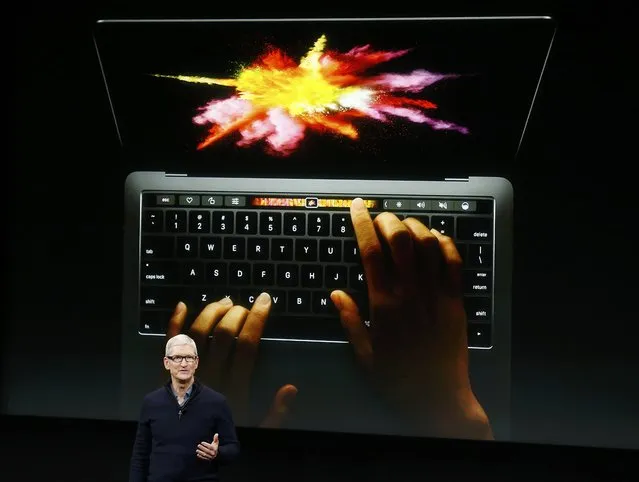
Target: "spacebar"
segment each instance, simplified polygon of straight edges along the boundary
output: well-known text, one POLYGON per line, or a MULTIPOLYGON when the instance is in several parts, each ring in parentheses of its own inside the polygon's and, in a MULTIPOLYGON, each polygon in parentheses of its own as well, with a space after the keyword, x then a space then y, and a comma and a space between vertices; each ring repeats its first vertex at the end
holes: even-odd
POLYGON ((343 342, 347 340, 342 326, 338 318, 315 318, 300 316, 290 316, 282 315, 278 317, 274 315, 268 319, 262 336, 264 338, 287 340, 320 341, 330 341, 343 342))

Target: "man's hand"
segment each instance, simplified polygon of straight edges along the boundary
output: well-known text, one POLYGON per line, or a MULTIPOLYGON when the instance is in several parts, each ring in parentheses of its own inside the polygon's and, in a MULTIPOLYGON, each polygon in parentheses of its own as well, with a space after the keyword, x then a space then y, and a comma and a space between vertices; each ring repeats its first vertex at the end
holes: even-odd
POLYGON ((351 207, 351 215, 368 286, 370 315, 370 330, 363 324, 358 305, 346 292, 338 290, 331 294, 358 361, 364 366, 375 385, 398 412, 409 417, 409 423, 424 435, 445 436, 465 438, 493 438, 487 416, 472 392, 469 378, 466 318, 461 287, 462 260, 451 238, 429 229, 416 219, 411 218, 401 221, 393 214, 386 212, 379 215, 373 221, 361 199, 355 199, 351 207))
POLYGON ((219 437, 217 433, 214 436, 212 443, 202 442, 198 445, 196 451, 197 457, 204 460, 211 461, 215 459, 218 455, 219 441, 219 437))
MULTIPOLYGON (((250 387, 254 367, 262 334, 271 309, 271 297, 266 293, 262 293, 255 301, 250 311, 241 306, 235 304, 228 298, 208 304, 197 317, 186 333, 196 341, 200 362, 196 376, 226 396, 236 422, 242 425, 253 425, 249 418, 250 387)), ((297 388, 292 385, 284 385, 277 390, 268 414, 259 424, 264 427, 277 428, 283 424, 297 393, 297 388)), ((168 324, 166 340, 182 332, 188 310, 184 303, 179 303, 168 324)))

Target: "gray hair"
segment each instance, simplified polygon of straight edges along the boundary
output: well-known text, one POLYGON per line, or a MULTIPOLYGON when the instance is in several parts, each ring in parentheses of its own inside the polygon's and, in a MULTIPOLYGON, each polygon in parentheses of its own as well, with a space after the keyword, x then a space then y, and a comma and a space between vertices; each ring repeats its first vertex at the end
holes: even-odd
POLYGON ((192 347, 196 356, 198 355, 196 343, 192 338, 187 335, 183 334, 178 334, 168 340, 166 344, 165 352, 165 356, 169 356, 172 349, 177 346, 184 345, 188 345, 192 347))

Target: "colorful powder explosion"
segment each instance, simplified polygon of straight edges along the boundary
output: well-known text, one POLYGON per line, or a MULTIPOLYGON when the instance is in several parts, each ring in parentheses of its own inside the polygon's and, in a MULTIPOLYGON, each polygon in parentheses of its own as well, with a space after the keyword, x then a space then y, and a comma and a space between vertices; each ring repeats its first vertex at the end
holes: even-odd
POLYGON ((178 75, 155 75, 192 83, 227 86, 236 90, 229 98, 213 100, 199 110, 199 114, 192 120, 199 125, 211 125, 207 136, 197 147, 202 149, 234 133, 241 136, 236 145, 247 146, 265 140, 268 153, 287 156, 299 146, 308 130, 341 135, 355 140, 360 136, 353 122, 356 119, 367 118, 389 123, 393 117, 427 125, 436 130, 452 130, 468 135, 467 128, 428 116, 424 112, 437 108, 431 101, 406 96, 420 92, 437 81, 457 75, 432 73, 425 70, 415 70, 409 73, 385 73, 369 76, 364 75, 367 70, 377 65, 405 55, 410 50, 388 51, 375 51, 368 45, 356 47, 345 53, 325 50, 327 39, 323 34, 298 64, 280 49, 272 48, 251 65, 240 70, 235 78, 224 79, 178 75))

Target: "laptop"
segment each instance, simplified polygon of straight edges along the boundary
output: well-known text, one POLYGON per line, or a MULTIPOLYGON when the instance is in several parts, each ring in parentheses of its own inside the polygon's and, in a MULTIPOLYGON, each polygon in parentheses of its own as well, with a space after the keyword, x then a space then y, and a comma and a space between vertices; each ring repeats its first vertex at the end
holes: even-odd
MULTIPOLYGON (((159 363, 169 318, 178 301, 186 302, 191 315, 186 325, 210 302, 226 296, 248 309, 262 290, 270 293, 273 305, 261 342, 262 370, 255 396, 269 391, 267 380, 289 377, 299 386, 315 386, 317 397, 296 427, 330 431, 331 416, 317 386, 323 385, 318 366, 333 367, 325 386, 355 386, 356 372, 337 362, 349 358, 348 342, 329 295, 333 289, 345 289, 358 303, 368 327, 367 284, 349 214, 351 200, 361 196, 373 216, 388 210, 402 219, 411 216, 453 238, 463 260, 464 296, 473 387, 489 412, 498 437, 506 438, 509 430, 514 193, 511 177, 554 36, 554 23, 547 17, 481 18, 126 20, 101 20, 96 24, 95 43, 123 155, 124 225, 122 332, 122 418, 134 420, 141 397, 151 388, 150 366, 159 363)), ((359 405, 351 417, 351 431, 363 431, 366 424, 359 405)))

